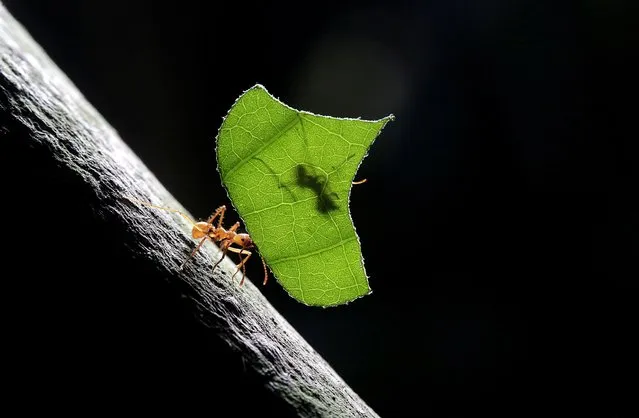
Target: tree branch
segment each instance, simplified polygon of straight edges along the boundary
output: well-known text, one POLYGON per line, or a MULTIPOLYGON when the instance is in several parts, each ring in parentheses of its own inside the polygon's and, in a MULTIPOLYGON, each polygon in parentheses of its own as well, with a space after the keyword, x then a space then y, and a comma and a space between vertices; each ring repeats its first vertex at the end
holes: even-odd
MULTIPOLYGON (((210 245, 181 272, 179 268, 194 242, 188 235, 191 226, 180 216, 132 204, 122 197, 129 196, 180 210, 184 210, 124 143, 117 134, 0 3, 0 113, 11 127, 19 126, 32 146, 47 150, 47 154, 68 175, 81 182, 90 192, 77 198, 86 200, 87 207, 97 201, 101 218, 96 218, 96 222, 117 222, 134 236, 126 251, 153 270, 159 270, 170 281, 183 283, 191 290, 188 295, 207 330, 239 351, 255 373, 263 379, 267 388, 294 408, 300 416, 337 416, 368 417, 377 415, 345 383, 335 372, 274 309, 252 283, 248 282, 241 288, 231 279, 236 264, 227 258, 214 273, 209 266, 221 253, 210 245)), ((10 129, 6 126, 0 126, 0 137, 10 129)))

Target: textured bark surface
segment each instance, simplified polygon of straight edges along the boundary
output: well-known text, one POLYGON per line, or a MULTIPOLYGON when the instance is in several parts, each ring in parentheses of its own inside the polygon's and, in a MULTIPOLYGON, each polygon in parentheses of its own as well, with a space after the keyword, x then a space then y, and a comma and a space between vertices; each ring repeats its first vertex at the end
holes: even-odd
MULTIPOLYGON (((0 5, 0 135, 3 139, 3 182, 10 201, 16 205, 44 204, 33 212, 43 214, 33 225, 24 226, 26 232, 32 234, 41 221, 47 224, 47 233, 30 237, 38 248, 22 248, 13 254, 15 260, 26 259, 25 251, 33 251, 33 275, 25 268, 21 287, 34 280, 68 281, 82 270, 87 288, 85 295, 75 286, 72 291, 89 306, 93 297, 98 301, 100 291, 95 283, 102 269, 109 276, 108 283, 123 284, 145 272, 146 282, 155 280, 169 282, 189 301, 186 305, 204 325, 201 331, 223 341, 240 353, 246 364, 248 379, 259 382, 258 389, 274 393, 276 398, 270 412, 296 414, 300 416, 376 416, 306 341, 278 314, 255 286, 249 280, 240 290, 237 277, 230 281, 236 265, 228 258, 212 273, 210 263, 220 255, 218 249, 210 244, 181 272, 179 267, 195 242, 189 237, 190 225, 180 216, 133 204, 122 198, 130 196, 180 210, 184 210, 118 136, 116 132, 89 103, 5 9, 0 5), (43 244, 58 246, 50 250, 58 256, 46 269, 53 277, 43 278, 37 255, 43 244), (132 276, 129 265, 119 261, 127 257, 135 261, 137 276, 132 276), (99 253, 90 251, 98 230, 101 245, 99 253), (67 260, 58 260, 61 254, 68 254, 67 260), (88 267, 75 265, 84 261, 88 267), (68 215, 66 224, 60 217, 68 215)), ((205 353, 194 354, 203 355, 202 362, 224 362, 225 358, 207 358, 205 353)), ((59 293, 60 306, 70 303, 59 293)), ((55 307, 48 313, 56 318, 55 307)))

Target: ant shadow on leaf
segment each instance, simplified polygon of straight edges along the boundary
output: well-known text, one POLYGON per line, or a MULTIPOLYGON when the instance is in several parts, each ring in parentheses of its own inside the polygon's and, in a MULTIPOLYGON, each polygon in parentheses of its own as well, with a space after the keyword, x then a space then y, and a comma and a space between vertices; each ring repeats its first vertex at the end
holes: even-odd
MULTIPOLYGON (((336 192, 331 191, 327 177, 323 170, 308 164, 301 163, 294 166, 295 185, 301 188, 307 189, 313 192, 317 199, 316 208, 320 213, 325 214, 339 209, 338 201, 341 199, 336 192)), ((300 200, 294 193, 292 188, 288 185, 280 181, 280 175, 274 171, 271 167, 259 158, 254 158, 263 164, 272 174, 278 178, 279 187, 285 189, 292 197, 296 201, 300 200)))
POLYGON ((301 164, 296 165, 296 184, 301 187, 309 189, 314 192, 317 198, 317 210, 322 213, 326 214, 331 211, 339 209, 337 202, 339 199, 339 195, 335 192, 330 192, 327 179, 324 175, 314 173, 312 166, 301 164))

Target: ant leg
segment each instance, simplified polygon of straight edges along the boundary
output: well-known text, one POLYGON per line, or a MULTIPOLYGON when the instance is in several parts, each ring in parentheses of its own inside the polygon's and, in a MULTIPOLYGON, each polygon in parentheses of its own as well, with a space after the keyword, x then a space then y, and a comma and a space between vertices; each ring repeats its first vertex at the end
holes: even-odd
POLYGON ((189 257, 185 260, 184 261, 180 267, 180 270, 182 270, 189 260, 193 257, 203 244, 206 240, 210 238, 209 236, 205 236, 198 244, 191 253, 189 257))
MULTIPOLYGON (((222 261, 226 255, 229 250, 233 252, 235 252, 242 251, 230 246, 233 244, 233 241, 229 239, 223 239, 220 244, 219 247, 222 252, 222 257, 214 264, 213 269, 214 270, 222 261)), ((234 225, 235 230, 239 226, 239 222, 234 225)), ((233 276, 234 277, 235 273, 233 276)))
POLYGON ((237 222, 226 232, 234 232, 239 228, 240 224, 241 223, 237 222))
POLYGON ((252 254, 250 251, 246 250, 243 248, 238 250, 238 249, 232 247, 228 249, 234 252, 237 252, 240 256, 241 262, 237 265, 237 269, 232 277, 233 279, 241 267, 242 268, 243 276, 241 281, 240 282, 240 286, 242 286, 245 280, 246 276, 246 269, 245 265, 246 261, 250 258, 252 254), (242 259, 242 254, 246 254, 246 258, 242 259))
POLYGON ((353 185, 357 185, 362 184, 368 181, 366 180, 368 179, 362 179, 364 180, 354 181, 352 183, 353 185))
MULTIPOLYGON (((232 277, 232 280, 239 271, 241 267, 242 269, 243 275, 239 285, 242 286, 244 282, 245 278, 245 270, 243 265, 243 261, 242 261, 235 267, 237 267, 235 272, 232 277)), ((242 251, 245 249, 243 248, 241 249, 240 249, 238 255, 239 253, 240 260, 242 260, 242 251)))
POLYGON ((218 225, 217 227, 220 228, 221 224, 223 220, 226 207, 227 206, 223 205, 219 207, 216 210, 209 218, 206 222, 211 225, 215 219, 219 216, 218 225))
MULTIPOLYGON (((240 287, 242 285, 246 276, 245 264, 252 254, 253 253, 243 248, 239 249, 233 247, 229 247, 228 250, 239 254, 241 259, 242 254, 245 254, 247 256, 237 265, 237 269, 233 276, 233 277, 238 273, 240 266, 243 271, 243 277, 240 283, 240 287)), ((260 255, 263 264, 264 272, 264 276, 263 285, 266 285, 268 278, 268 272, 266 264, 264 258, 260 255)))
POLYGON ((220 247, 221 252, 222 250, 222 256, 214 265, 212 270, 216 270, 215 269, 221 262, 224 258, 225 257, 230 245, 231 245, 232 241, 226 239, 221 242, 220 247))
POLYGON ((134 203, 137 203, 146 206, 154 208, 163 210, 168 212, 175 213, 181 216, 187 220, 192 224, 194 225, 195 221, 188 216, 182 212, 171 208, 160 206, 154 205, 131 197, 125 196, 126 199, 134 203))

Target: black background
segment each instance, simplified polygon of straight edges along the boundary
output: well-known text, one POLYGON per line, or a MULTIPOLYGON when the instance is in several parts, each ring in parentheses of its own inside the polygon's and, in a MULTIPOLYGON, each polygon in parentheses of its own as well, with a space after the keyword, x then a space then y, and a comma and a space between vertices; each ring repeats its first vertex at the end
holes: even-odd
MULTIPOLYGON (((215 167, 214 139, 223 117, 239 94, 258 82, 292 107, 326 115, 378 119, 392 113, 396 116, 377 139, 357 176, 369 182, 352 190, 351 211, 360 240, 373 293, 349 305, 329 309, 309 308, 291 299, 275 281, 261 289, 270 301, 380 416, 521 416, 530 413, 600 411, 606 416, 629 416, 636 412, 638 267, 637 140, 636 70, 638 14, 622 1, 521 1, 328 2, 292 3, 196 2, 12 0, 3 2, 160 180, 196 217, 204 218, 218 205, 228 202, 215 167)), ((131 321, 170 321, 170 302, 159 301, 131 321)), ((112 251, 113 242, 91 242, 96 251, 112 251)), ((249 277, 260 277, 261 264, 249 265, 249 277)), ((254 406, 267 414, 267 405, 254 406)))

